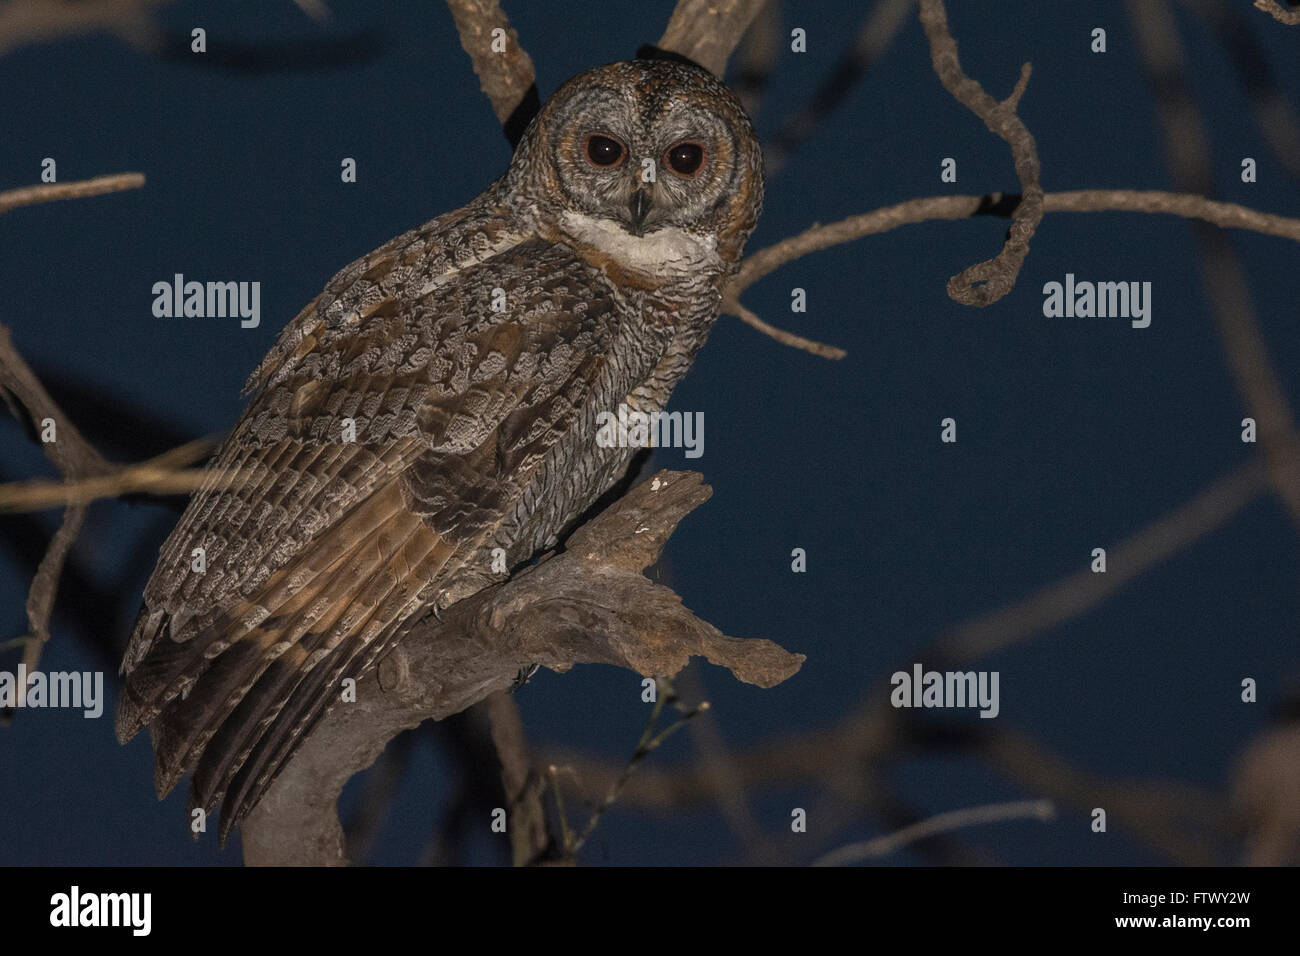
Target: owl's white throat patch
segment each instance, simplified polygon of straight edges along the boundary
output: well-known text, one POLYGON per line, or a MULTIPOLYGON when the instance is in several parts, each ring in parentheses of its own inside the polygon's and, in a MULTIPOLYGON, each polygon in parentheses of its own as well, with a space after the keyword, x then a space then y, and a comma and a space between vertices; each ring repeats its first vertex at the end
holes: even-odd
POLYGON ((577 241, 609 256, 621 267, 651 275, 680 272, 696 272, 703 265, 721 263, 716 248, 716 237, 694 235, 676 227, 664 227, 638 237, 613 221, 570 211, 563 215, 560 224, 563 231, 577 241))

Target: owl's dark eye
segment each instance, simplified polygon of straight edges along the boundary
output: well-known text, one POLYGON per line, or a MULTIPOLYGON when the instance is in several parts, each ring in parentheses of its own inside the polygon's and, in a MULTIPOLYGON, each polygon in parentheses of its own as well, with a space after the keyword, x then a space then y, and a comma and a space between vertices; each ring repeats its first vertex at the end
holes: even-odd
POLYGON ((588 160, 598 167, 609 167, 615 165, 623 158, 624 148, 617 140, 600 134, 593 134, 587 138, 585 150, 588 160))
POLYGON ((692 178, 703 165, 705 158, 705 151, 702 145, 692 142, 682 142, 669 149, 666 155, 666 162, 670 169, 681 177, 692 178))

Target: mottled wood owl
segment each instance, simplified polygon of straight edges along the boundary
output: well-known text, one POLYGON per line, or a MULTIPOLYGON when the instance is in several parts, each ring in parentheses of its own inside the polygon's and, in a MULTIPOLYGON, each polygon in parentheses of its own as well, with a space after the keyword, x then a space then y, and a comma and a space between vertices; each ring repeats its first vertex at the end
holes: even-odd
POLYGON ((636 411, 659 411, 705 340, 762 206, 762 151, 737 98, 704 69, 668 60, 635 60, 580 73, 555 93, 524 133, 506 174, 469 204, 404 234, 347 267, 290 323, 244 387, 255 398, 209 466, 214 470, 161 549, 122 667, 126 682, 116 721, 120 741, 152 724, 160 798, 192 769, 191 806, 210 812, 222 803, 221 840, 254 805, 313 724, 339 699, 342 680, 364 674, 403 629, 501 579, 499 548, 512 568, 551 546, 568 525, 624 474, 635 450, 597 441, 597 416, 624 403, 636 411))

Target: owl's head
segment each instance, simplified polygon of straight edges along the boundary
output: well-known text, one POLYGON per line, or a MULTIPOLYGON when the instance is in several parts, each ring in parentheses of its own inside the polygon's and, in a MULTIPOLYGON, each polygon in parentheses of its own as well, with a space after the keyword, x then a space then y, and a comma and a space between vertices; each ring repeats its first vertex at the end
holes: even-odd
POLYGON ((538 216, 600 228, 613 237, 652 237, 671 229, 711 244, 725 263, 736 264, 761 210, 763 191, 762 154, 755 132, 737 97, 704 69, 667 59, 618 62, 577 75, 565 83, 548 101, 524 135, 505 180, 535 204, 538 216))

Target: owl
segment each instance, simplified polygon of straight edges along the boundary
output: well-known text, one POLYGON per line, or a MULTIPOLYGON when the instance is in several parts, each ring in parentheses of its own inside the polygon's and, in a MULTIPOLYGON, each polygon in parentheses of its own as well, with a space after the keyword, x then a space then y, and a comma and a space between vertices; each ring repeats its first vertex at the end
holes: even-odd
POLYGON ((506 173, 469 204, 398 237, 340 271, 290 324, 248 380, 249 406, 210 463, 211 473, 160 550, 121 668, 125 680, 115 727, 122 743, 151 725, 159 798, 191 770, 190 809, 221 810, 220 840, 252 809, 308 731, 339 699, 343 680, 364 675, 404 629, 503 578, 498 548, 514 568, 550 547, 627 469, 635 449, 598 441, 598 418, 622 405, 647 414, 661 409, 705 340, 761 209, 764 177, 760 146, 738 99, 707 71, 686 63, 651 59, 616 63, 580 74, 558 89, 525 131, 506 173))

